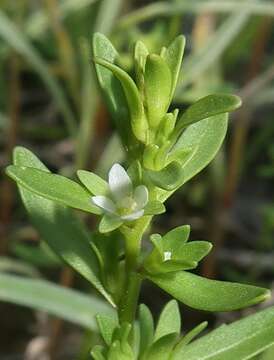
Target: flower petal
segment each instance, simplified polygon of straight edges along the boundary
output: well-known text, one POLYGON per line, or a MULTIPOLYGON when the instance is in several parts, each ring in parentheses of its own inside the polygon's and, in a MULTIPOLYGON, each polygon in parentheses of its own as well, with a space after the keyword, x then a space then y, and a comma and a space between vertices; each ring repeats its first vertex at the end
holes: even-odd
POLYGON ((136 210, 140 210, 144 208, 148 202, 148 197, 149 195, 147 187, 143 185, 140 185, 136 187, 134 191, 134 199, 136 203, 136 210))
POLYGON ((130 178, 124 168, 119 164, 114 164, 110 170, 109 172, 108 179, 110 189, 114 198, 117 202, 122 199, 126 197, 131 195, 132 189, 132 183, 130 178))
POLYGON ((104 196, 99 195, 97 196, 93 196, 91 199, 91 200, 93 203, 107 212, 111 214, 115 214, 116 212, 116 207, 113 201, 110 199, 104 196))
POLYGON ((141 211, 137 211, 127 215, 124 215, 120 217, 122 220, 131 221, 135 220, 143 216, 144 212, 144 210, 139 210, 141 211))

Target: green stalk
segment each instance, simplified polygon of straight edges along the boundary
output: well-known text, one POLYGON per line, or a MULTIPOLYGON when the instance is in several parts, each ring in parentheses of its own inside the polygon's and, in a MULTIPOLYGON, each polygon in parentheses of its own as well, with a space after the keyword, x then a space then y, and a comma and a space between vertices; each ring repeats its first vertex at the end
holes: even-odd
POLYGON ((133 228, 131 228, 124 226, 122 227, 121 231, 124 236, 125 240, 125 271, 126 273, 125 278, 124 289, 123 293, 124 295, 121 299, 118 308, 119 317, 120 323, 126 322, 133 323, 135 317, 141 285, 142 280, 140 275, 138 272, 138 263, 141 247, 141 241, 144 233, 151 221, 152 217, 150 215, 145 217, 141 218, 133 228))

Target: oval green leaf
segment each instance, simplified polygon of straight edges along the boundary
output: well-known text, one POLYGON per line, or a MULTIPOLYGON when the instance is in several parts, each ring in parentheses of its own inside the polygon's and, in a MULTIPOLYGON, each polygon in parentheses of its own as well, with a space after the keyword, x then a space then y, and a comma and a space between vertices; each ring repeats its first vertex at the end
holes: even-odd
MULTIPOLYGON (((207 118, 220 114, 230 112, 235 110, 241 106, 241 100, 238 96, 227 94, 212 94, 200 99, 188 108, 182 115, 178 120, 174 131, 178 134, 186 127, 192 124, 207 118)), ((217 120, 220 118, 216 117, 215 119, 217 120)))
MULTIPOLYGON (((177 187, 181 186, 207 166, 208 164, 215 156, 223 142, 227 130, 228 118, 228 114, 221 114, 217 120, 213 117, 203 120, 188 127, 180 137, 173 149, 171 155, 176 151, 181 151, 185 149, 191 152, 182 166, 182 168, 184 175, 182 182, 177 187)), ((171 194, 163 193, 160 200, 166 200, 171 194)))
POLYGON ((10 165, 6 170, 7 174, 21 186, 38 195, 57 202, 63 205, 78 209, 92 213, 97 214, 101 213, 100 209, 95 206, 91 203, 91 195, 85 189, 75 182, 69 179, 59 175, 50 173, 30 167, 10 165))
POLYGON ((262 288, 249 285, 207 279, 185 271, 178 272, 161 275, 149 275, 148 278, 172 296, 183 303, 195 309, 209 311, 230 311, 239 309, 253 305, 265 300, 270 296, 269 290, 262 288))
POLYGON ((167 335, 176 333, 178 334, 180 333, 181 325, 181 318, 179 309, 178 304, 176 300, 172 300, 166 304, 161 313, 157 324, 154 336, 154 341, 156 341, 161 338, 167 335))

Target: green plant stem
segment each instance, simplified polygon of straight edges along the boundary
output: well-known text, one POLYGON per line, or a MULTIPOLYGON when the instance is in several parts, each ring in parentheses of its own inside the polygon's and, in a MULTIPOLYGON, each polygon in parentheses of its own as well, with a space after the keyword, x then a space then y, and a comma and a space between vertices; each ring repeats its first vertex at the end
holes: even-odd
POLYGON ((126 271, 123 296, 120 301, 119 307, 118 308, 120 323, 126 322, 133 323, 136 311, 141 284, 141 277, 138 273, 138 264, 139 256, 141 248, 141 243, 142 237, 145 231, 149 225, 151 221, 152 217, 148 216, 140 219, 137 223, 133 228, 129 228, 124 226, 121 230, 125 238, 125 251, 126 255, 125 264, 125 273, 126 271))

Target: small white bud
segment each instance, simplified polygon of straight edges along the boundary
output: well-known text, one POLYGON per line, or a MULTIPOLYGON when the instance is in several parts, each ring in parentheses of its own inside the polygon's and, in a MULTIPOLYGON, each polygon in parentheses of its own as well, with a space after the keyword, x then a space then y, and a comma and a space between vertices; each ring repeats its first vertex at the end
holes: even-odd
POLYGON ((166 251, 165 253, 164 251, 164 261, 172 260, 171 259, 171 252, 170 251, 166 251))

